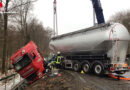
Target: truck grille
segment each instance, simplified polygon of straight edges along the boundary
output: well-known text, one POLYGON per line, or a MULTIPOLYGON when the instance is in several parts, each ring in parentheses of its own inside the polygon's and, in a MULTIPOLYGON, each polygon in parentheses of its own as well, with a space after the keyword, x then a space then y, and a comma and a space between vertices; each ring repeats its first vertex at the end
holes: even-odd
POLYGON ((17 72, 19 72, 27 66, 32 62, 30 58, 29 59, 28 54, 26 54, 17 62, 16 62, 13 64, 17 72))
POLYGON ((37 73, 36 72, 34 73, 25 79, 28 81, 30 81, 36 78, 37 77, 37 73))
POLYGON ((32 67, 31 69, 30 69, 22 75, 24 77, 34 70, 32 67))

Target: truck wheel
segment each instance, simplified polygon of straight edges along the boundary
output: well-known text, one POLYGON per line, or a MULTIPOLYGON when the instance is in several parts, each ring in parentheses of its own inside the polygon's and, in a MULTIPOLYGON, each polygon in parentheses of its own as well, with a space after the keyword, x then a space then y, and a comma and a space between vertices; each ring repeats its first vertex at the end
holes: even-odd
POLYGON ((90 65, 89 62, 85 62, 82 67, 82 68, 85 74, 86 72, 86 74, 89 73, 90 69, 90 65))
POLYGON ((73 65, 74 72, 75 71, 77 72, 80 71, 80 64, 77 62, 76 61, 73 65))
POLYGON ((95 62, 94 67, 93 69, 95 70, 93 70, 96 75, 102 75, 104 71, 102 64, 98 63, 96 63, 95 62))

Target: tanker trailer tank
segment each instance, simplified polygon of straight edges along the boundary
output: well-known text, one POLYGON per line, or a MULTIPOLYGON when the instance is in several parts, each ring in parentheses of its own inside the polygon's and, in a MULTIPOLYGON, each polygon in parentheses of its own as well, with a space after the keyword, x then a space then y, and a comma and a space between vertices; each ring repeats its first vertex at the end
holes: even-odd
POLYGON ((121 74, 126 72, 127 70, 128 72, 128 64, 125 62, 128 45, 129 39, 130 41, 130 36, 127 29, 121 24, 119 23, 108 23, 106 24, 102 24, 98 26, 91 27, 86 29, 80 30, 73 32, 57 36, 52 38, 50 44, 50 48, 53 50, 60 51, 65 58, 65 60, 71 62, 70 65, 66 65, 66 62, 65 64, 66 68, 67 66, 71 66, 75 71, 80 71, 82 68, 85 73, 90 73, 88 72, 93 71, 95 74, 100 75, 102 74, 111 72, 121 74))

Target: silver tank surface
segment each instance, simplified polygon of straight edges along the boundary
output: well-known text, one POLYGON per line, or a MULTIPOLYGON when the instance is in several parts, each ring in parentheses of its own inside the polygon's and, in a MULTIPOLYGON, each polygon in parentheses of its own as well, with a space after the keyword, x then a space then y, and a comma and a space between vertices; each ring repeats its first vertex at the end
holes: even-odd
POLYGON ((64 54, 71 53, 69 54, 78 53, 97 53, 103 53, 107 54, 107 56, 111 58, 111 62, 114 63, 124 63, 126 56, 128 45, 129 40, 130 42, 130 36, 127 29, 121 24, 119 23, 107 23, 109 24, 104 24, 97 26, 91 27, 86 29, 80 30, 73 32, 57 36, 52 38, 50 44, 50 46, 51 50, 55 51, 59 51, 64 54), (116 56, 116 60, 115 58, 116 56))

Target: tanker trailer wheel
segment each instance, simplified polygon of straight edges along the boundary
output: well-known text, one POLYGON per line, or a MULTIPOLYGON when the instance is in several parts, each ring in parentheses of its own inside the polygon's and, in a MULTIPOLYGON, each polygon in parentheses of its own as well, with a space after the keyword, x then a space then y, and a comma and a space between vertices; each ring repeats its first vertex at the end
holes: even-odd
POLYGON ((97 61, 94 65, 93 70, 96 75, 103 75, 104 71, 104 69, 102 63, 98 62, 97 61))
POLYGON ((82 68, 84 72, 85 74, 86 72, 86 74, 90 72, 90 63, 89 62, 85 62, 82 66, 82 68))
POLYGON ((80 71, 80 64, 78 62, 74 62, 73 66, 73 70, 77 72, 80 71))

